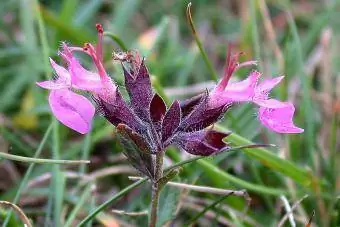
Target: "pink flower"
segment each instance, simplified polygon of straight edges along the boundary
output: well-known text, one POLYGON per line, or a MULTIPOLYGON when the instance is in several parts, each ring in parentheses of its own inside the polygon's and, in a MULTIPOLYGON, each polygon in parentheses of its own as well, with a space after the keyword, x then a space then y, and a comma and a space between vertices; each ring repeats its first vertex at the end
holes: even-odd
POLYGON ((88 132, 91 128, 91 124, 95 111, 95 109, 91 102, 84 97, 70 90, 73 89, 88 91, 109 103, 113 103, 115 101, 116 93, 116 87, 104 69, 102 61, 102 39, 103 31, 101 25, 97 25, 99 39, 95 50, 95 48, 90 44, 86 44, 84 48, 74 47, 68 47, 64 42, 62 51, 59 52, 60 56, 67 62, 67 69, 57 64, 50 58, 51 65, 56 74, 56 79, 47 81, 37 82, 36 84, 41 87, 52 91, 49 96, 49 102, 52 112, 61 123, 78 132, 84 134, 88 132), (93 72, 85 69, 79 62, 77 58, 73 55, 73 51, 81 51, 90 55, 97 69, 97 72, 93 72))
POLYGON ((92 119, 95 113, 95 109, 91 102, 84 97, 75 93, 70 90, 72 88, 78 88, 79 90, 79 85, 73 85, 72 83, 71 74, 64 68, 55 63, 51 58, 50 60, 51 64, 57 76, 56 80, 44 81, 35 83, 39 86, 46 89, 51 90, 49 97, 49 102, 52 112, 56 117, 59 121, 68 127, 82 134, 86 133, 90 130, 91 126, 92 119))
POLYGON ((241 67, 250 65, 256 63, 253 61, 249 61, 239 64, 238 61, 239 54, 232 56, 229 51, 227 59, 227 67, 223 78, 213 91, 209 95, 209 105, 211 109, 226 105, 229 105, 236 102, 252 102, 260 106, 259 111, 259 119, 263 125, 272 130, 279 133, 302 133, 304 130, 295 126, 292 119, 295 111, 293 104, 286 102, 282 102, 275 99, 268 99, 269 92, 283 79, 283 76, 266 80, 260 83, 258 81, 261 75, 258 71, 252 71, 247 79, 239 82, 228 83, 231 76, 235 71, 241 67))

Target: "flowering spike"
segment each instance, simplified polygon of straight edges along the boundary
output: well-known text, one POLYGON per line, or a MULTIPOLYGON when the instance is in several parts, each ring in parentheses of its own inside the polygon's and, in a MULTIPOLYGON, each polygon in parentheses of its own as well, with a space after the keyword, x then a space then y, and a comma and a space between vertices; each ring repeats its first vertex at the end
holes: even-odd
POLYGON ((129 96, 129 103, 124 100, 115 84, 105 70, 103 60, 103 28, 101 24, 96 24, 98 39, 96 46, 86 42, 83 47, 69 47, 66 43, 62 43, 62 48, 59 54, 68 63, 66 68, 59 65, 51 59, 51 65, 57 75, 55 80, 38 82, 37 85, 50 90, 49 102, 52 111, 58 120, 67 126, 81 133, 89 132, 94 113, 94 109, 90 101, 84 97, 75 93, 74 90, 81 90, 90 92, 93 96, 99 112, 111 123, 117 127, 117 131, 121 141, 128 149, 132 149, 131 153, 125 153, 135 167, 151 178, 154 178, 154 159, 152 155, 162 151, 169 145, 174 144, 192 154, 205 156, 215 154, 229 148, 223 140, 228 134, 216 131, 208 127, 216 123, 233 104, 240 102, 251 102, 259 106, 259 119, 263 125, 278 133, 301 133, 303 129, 296 127, 292 120, 295 109, 291 103, 283 102, 273 99, 269 99, 268 94, 284 77, 278 77, 258 82, 261 75, 258 71, 251 71, 248 77, 242 81, 230 83, 230 79, 234 72, 240 68, 256 64, 255 60, 239 63, 239 57, 243 52, 232 54, 230 47, 226 59, 226 66, 223 78, 211 92, 206 92, 187 100, 180 102, 176 100, 166 112, 166 104, 159 95, 154 93, 152 89, 149 72, 145 64, 145 59, 140 57, 138 51, 131 51, 120 53, 114 53, 114 60, 120 61, 124 72, 126 90, 129 96), (84 52, 90 56, 98 71, 94 72, 85 69, 74 55, 74 51, 84 52))

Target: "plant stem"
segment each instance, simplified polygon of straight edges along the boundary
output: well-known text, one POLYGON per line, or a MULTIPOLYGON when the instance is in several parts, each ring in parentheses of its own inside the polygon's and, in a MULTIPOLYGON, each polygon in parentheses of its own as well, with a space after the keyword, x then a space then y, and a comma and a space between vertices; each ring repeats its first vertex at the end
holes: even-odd
POLYGON ((53 159, 49 159, 33 158, 15 155, 2 152, 0 152, 0 158, 16 161, 31 163, 44 164, 53 164, 72 165, 87 164, 91 162, 88 160, 67 160, 53 159))
POLYGON ((159 201, 159 197, 161 189, 160 186, 159 181, 163 176, 163 165, 164 151, 162 151, 157 154, 156 155, 156 162, 155 177, 156 178, 152 179, 152 194, 151 207, 150 218, 150 222, 149 226, 151 227, 155 227, 157 222, 158 208, 159 201))

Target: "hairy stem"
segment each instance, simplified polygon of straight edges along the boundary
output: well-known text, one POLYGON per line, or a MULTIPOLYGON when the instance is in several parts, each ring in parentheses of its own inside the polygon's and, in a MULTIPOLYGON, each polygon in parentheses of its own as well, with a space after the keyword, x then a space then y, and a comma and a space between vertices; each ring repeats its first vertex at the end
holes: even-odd
POLYGON ((151 227, 155 227, 157 222, 158 208, 159 201, 159 197, 161 189, 159 182, 159 181, 163 176, 163 165, 164 151, 160 151, 157 155, 156 153, 156 162, 155 177, 156 178, 152 179, 152 194, 151 207, 150 218, 150 222, 149 226, 151 227))

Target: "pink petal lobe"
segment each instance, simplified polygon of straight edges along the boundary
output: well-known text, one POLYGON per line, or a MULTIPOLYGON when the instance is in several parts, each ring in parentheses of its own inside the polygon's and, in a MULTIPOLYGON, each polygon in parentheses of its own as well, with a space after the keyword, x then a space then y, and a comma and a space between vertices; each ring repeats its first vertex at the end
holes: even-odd
POLYGON ((51 90, 67 88, 71 86, 71 80, 69 72, 63 67, 60 66, 56 63, 50 58, 50 62, 53 69, 54 69, 57 76, 57 79, 55 80, 44 81, 40 82, 36 82, 37 85, 43 88, 51 90))
POLYGON ((62 123, 68 127, 82 134, 86 134, 90 130, 91 126, 91 122, 95 112, 95 109, 91 102, 84 97, 73 92, 68 89, 60 89, 58 90, 51 90, 49 97, 49 103, 52 111, 56 118, 62 123))
POLYGON ((59 65, 50 58, 50 62, 52 67, 55 71, 57 75, 57 83, 64 84, 70 86, 71 84, 71 77, 69 72, 63 67, 59 65))
POLYGON ((265 80, 258 85, 257 88, 259 91, 263 91, 268 92, 281 82, 284 77, 285 76, 279 76, 281 77, 277 77, 272 79, 265 80))
POLYGON ((63 48, 60 54, 68 64, 68 68, 73 87, 77 89, 89 91, 93 91, 100 88, 102 86, 101 83, 100 76, 96 73, 85 69, 79 62, 77 58, 73 55, 72 51, 77 50, 83 50, 78 48, 68 47, 67 44, 63 43, 63 48))
POLYGON ((255 87, 260 76, 260 73, 256 71, 252 71, 254 72, 251 72, 248 78, 242 81, 238 82, 231 83, 227 86, 222 95, 223 98, 228 99, 232 101, 238 102, 247 101, 251 101, 252 99, 255 94, 255 87))
POLYGON ((278 108, 272 108, 260 107, 259 112, 259 118, 262 124, 266 126, 268 128, 278 133, 302 133, 304 130, 295 126, 292 119, 295 111, 293 104, 289 103, 284 103, 286 104, 278 108))
POLYGON ((53 90, 67 88, 69 87, 69 85, 62 83, 60 83, 56 81, 50 80, 51 81, 46 81, 36 82, 37 85, 41 87, 49 90, 53 90))
POLYGON ((281 82, 284 77, 285 76, 281 76, 273 79, 264 80, 263 82, 259 83, 255 90, 256 94, 256 98, 259 99, 266 99, 268 95, 269 92, 277 85, 281 82))
POLYGON ((72 86, 73 86, 78 89, 90 91, 93 91, 102 87, 100 76, 96 73, 86 70, 79 62, 75 57, 73 57, 69 65, 69 70, 71 74, 72 86))
POLYGON ((287 102, 282 102, 275 99, 255 99, 252 101, 261 107, 270 108, 282 108, 287 106, 287 102))

